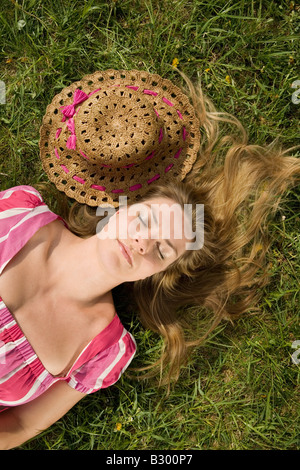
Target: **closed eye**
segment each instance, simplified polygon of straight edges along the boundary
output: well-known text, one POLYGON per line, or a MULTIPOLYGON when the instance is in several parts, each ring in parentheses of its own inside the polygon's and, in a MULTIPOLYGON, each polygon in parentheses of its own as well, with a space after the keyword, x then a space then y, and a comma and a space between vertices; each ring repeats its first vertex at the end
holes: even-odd
POLYGON ((164 257, 161 251, 160 250, 158 241, 156 244, 158 253, 160 258, 160 259, 164 260, 164 257))
MULTIPOLYGON (((138 216, 138 218, 144 227, 148 227, 148 214, 146 214, 146 217, 144 212, 140 212, 138 216)), ((162 253, 159 247, 159 243, 156 244, 157 248, 157 251, 160 259, 163 260, 165 259, 164 255, 162 253)), ((176 249, 171 243, 169 240, 166 240, 166 243, 171 247, 174 252, 176 257, 178 256, 178 253, 176 249)), ((154 220, 156 223, 157 225, 157 219, 154 215, 154 220)), ((149 205, 147 204, 146 204, 147 206, 149 205)))

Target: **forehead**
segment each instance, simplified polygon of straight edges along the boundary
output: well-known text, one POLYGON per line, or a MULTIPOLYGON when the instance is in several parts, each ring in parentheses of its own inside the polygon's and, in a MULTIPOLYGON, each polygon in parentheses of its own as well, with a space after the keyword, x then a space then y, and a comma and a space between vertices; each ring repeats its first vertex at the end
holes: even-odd
POLYGON ((146 215, 150 211, 154 218, 158 218, 158 216, 161 221, 165 215, 171 218, 175 217, 182 220, 184 216, 184 212, 180 204, 173 200, 169 198, 163 197, 155 197, 157 198, 146 199, 148 200, 133 205, 132 207, 133 211, 138 212, 136 211, 142 212, 146 215))
POLYGON ((162 197, 155 197, 157 198, 152 198, 132 206, 132 213, 133 217, 138 212, 146 218, 149 227, 151 224, 151 234, 153 229, 154 238, 157 236, 163 239, 169 239, 174 241, 178 240, 177 246, 182 252, 181 242, 185 243, 187 240, 185 236, 185 231, 186 227, 189 222, 183 209, 180 204, 170 198, 162 197))

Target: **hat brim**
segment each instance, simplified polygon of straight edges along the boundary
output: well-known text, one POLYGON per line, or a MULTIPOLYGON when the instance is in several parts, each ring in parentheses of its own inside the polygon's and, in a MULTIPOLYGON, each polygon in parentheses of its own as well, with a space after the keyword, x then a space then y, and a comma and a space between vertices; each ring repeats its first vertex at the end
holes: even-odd
POLYGON ((196 159, 200 144, 200 135, 199 122, 196 116, 195 111, 187 96, 177 87, 172 82, 157 75, 142 71, 108 70, 91 74, 65 88, 53 98, 52 102, 48 106, 40 130, 40 155, 44 171, 59 190, 65 192, 67 196, 87 205, 96 206, 108 204, 118 208, 120 195, 127 196, 129 204, 136 202, 146 193, 151 186, 157 182, 163 184, 171 181, 176 182, 182 181, 191 169, 196 159), (146 158, 144 162, 125 168, 112 168, 89 161, 88 156, 83 154, 79 149, 71 150, 66 147, 67 135, 65 131, 59 133, 59 138, 57 130, 65 127, 61 111, 62 107, 72 104, 73 96, 76 89, 80 89, 88 94, 98 89, 110 88, 114 86, 124 86, 131 90, 133 94, 137 89, 142 90, 146 98, 152 102, 164 123, 169 141, 176 137, 175 121, 184 131, 184 139, 181 139, 181 144, 169 151, 161 152, 153 158, 146 158))

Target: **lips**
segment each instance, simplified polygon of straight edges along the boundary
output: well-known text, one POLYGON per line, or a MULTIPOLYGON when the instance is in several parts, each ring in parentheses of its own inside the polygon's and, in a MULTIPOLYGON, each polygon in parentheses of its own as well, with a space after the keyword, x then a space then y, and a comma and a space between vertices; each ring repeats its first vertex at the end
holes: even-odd
POLYGON ((129 248, 118 240, 119 247, 121 252, 128 263, 131 267, 133 265, 131 253, 129 248))

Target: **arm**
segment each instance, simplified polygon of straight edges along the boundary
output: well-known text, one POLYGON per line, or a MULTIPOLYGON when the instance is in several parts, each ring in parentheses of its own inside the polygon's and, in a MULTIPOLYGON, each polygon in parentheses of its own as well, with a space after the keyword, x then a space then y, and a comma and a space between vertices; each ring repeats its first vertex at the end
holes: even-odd
POLYGON ((78 402, 86 395, 73 389, 66 382, 57 382, 41 396, 29 403, 11 408, 0 413, 0 450, 7 450, 18 446, 24 443, 31 438, 37 435, 42 431, 46 429, 58 420, 78 402))

